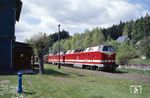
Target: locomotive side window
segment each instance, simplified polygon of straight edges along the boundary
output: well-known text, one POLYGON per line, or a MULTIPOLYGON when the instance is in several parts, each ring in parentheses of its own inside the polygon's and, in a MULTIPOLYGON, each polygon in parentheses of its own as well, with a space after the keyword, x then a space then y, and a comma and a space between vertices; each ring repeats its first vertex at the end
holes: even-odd
POLYGON ((109 50, 110 52, 114 52, 115 51, 113 47, 111 46, 109 46, 109 50))

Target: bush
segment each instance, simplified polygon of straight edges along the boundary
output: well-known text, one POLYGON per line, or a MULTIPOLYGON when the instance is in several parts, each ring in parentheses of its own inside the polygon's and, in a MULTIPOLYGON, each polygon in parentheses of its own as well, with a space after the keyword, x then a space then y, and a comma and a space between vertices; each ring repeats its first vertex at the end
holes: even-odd
POLYGON ((147 57, 148 58, 150 58, 150 43, 149 45, 150 40, 150 36, 148 37, 144 38, 146 39, 141 40, 141 42, 138 47, 139 51, 140 51, 140 55, 143 55, 147 57))
POLYGON ((124 43, 120 45, 117 51, 117 55, 116 60, 117 58, 117 63, 123 65, 128 64, 129 60, 134 58, 138 56, 138 53, 136 49, 131 46, 127 45, 129 44, 124 43))

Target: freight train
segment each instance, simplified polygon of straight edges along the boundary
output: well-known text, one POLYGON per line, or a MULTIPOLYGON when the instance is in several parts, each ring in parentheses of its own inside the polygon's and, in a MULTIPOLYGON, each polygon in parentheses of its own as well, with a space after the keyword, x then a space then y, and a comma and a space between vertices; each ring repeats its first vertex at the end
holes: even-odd
POLYGON ((49 63, 55 64, 59 64, 69 66, 81 68, 85 69, 100 70, 114 71, 116 69, 117 65, 115 62, 116 54, 114 48, 110 45, 98 45, 100 46, 90 47, 85 49, 81 49, 69 50, 65 53, 60 52, 60 56, 59 54, 50 54, 45 56, 45 61, 49 63))

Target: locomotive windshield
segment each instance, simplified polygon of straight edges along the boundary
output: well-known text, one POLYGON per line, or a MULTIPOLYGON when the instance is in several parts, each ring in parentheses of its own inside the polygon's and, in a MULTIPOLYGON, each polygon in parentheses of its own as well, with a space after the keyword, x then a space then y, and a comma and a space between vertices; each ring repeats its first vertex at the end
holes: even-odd
POLYGON ((111 46, 103 46, 102 52, 103 51, 114 52, 114 48, 111 46))

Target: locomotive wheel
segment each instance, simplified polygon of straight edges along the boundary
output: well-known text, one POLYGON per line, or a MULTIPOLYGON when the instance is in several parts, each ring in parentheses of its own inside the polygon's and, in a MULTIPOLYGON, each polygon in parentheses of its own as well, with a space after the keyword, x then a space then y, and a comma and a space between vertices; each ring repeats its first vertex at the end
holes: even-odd
POLYGON ((85 69, 86 69, 86 65, 82 65, 82 68, 85 69))
POLYGON ((92 70, 97 70, 99 68, 96 66, 92 66, 92 70))

